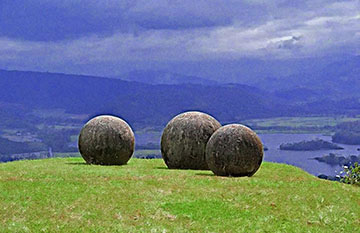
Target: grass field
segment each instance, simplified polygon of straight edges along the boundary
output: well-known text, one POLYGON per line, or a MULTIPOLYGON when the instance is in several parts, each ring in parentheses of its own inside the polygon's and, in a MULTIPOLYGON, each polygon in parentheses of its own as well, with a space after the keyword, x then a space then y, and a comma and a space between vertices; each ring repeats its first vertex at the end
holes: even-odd
POLYGON ((147 160, 133 159, 125 166, 100 166, 86 165, 81 158, 58 158, 30 161, 22 161, 0 164, 0 232, 360 232, 360 187, 318 179, 308 174, 298 168, 282 164, 264 163, 259 171, 253 177, 235 178, 213 176, 210 171, 176 170, 168 170, 162 160, 147 160))
MULTIPOLYGON (((156 154, 157 155, 161 155, 161 151, 160 150, 144 149, 138 149, 134 151, 133 157, 140 156, 152 155, 156 154)), ((55 157, 81 157, 81 154, 78 152, 66 152, 62 153, 58 152, 56 152, 54 153, 55 157)))

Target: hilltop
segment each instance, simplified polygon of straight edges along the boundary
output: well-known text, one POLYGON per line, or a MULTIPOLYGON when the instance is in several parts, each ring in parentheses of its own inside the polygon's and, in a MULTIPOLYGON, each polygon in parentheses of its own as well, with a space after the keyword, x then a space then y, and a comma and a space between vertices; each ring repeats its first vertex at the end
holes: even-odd
POLYGON ((25 231, 37 232, 44 231, 75 232, 79 231, 110 232, 118 231, 129 232, 141 231, 170 232, 178 231, 245 232, 265 231, 274 232, 278 231, 289 232, 353 232, 360 225, 360 196, 359 187, 318 179, 293 166, 265 162, 253 177, 236 178, 216 177, 210 171, 172 170, 167 169, 162 160, 148 160, 132 159, 127 166, 100 166, 86 165, 81 158, 61 158, 40 160, 11 162, 0 165, 0 231, 20 232, 25 231))

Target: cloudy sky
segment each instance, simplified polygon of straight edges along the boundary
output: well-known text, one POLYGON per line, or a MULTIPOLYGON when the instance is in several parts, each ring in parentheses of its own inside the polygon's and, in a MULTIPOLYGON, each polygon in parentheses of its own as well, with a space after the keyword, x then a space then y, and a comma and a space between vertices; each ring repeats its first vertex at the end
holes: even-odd
POLYGON ((245 0, 241 1, 229 0, 155 0, 40 0, 32 1, 20 0, 0 0, 0 69, 36 70, 111 76, 138 69, 173 69, 179 71, 181 67, 186 67, 190 71, 203 64, 199 69, 206 73, 215 64, 233 64, 237 61, 288 61, 292 59, 305 59, 360 55, 360 0, 339 1, 329 0, 305 0, 301 1, 285 0, 245 0))

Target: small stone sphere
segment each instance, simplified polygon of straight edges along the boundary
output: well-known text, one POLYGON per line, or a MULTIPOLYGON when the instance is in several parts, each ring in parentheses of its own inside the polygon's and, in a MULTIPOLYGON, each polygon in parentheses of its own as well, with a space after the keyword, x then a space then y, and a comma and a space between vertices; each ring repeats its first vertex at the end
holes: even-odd
POLYGON ((222 125, 215 119, 207 114, 199 112, 185 112, 174 117, 166 126, 162 134, 161 141, 161 150, 162 156, 169 169, 188 169, 209 170, 208 166, 205 160, 205 155, 206 145, 211 135, 222 125))
POLYGON ((222 176, 250 176, 254 175, 261 165, 263 158, 263 146, 261 141, 254 131, 245 126, 238 124, 231 124, 222 127, 215 132, 208 141, 206 149, 206 160, 209 167, 215 175, 222 176))
POLYGON ((80 133, 78 143, 79 150, 83 158, 88 164, 109 165, 125 165, 131 157, 134 151, 135 138, 132 130, 128 124, 123 120, 117 117, 105 115, 101 115, 92 119, 85 124, 80 133))

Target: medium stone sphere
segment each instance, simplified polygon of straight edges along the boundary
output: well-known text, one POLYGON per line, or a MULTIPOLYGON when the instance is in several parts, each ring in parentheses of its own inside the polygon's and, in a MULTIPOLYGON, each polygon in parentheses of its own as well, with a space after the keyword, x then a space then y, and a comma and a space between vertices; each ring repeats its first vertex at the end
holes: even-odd
POLYGON ((128 124, 123 120, 117 117, 105 115, 94 118, 87 122, 82 129, 79 136, 78 146, 81 154, 85 161, 90 164, 107 165, 121 165, 126 164, 131 157, 134 151, 135 138, 132 130, 128 124))
POLYGON ((205 160, 205 155, 206 145, 211 135, 222 125, 215 119, 207 114, 199 112, 186 112, 176 116, 168 123, 163 132, 161 139, 161 150, 162 156, 169 169, 190 169, 209 170, 208 166, 205 160))
POLYGON ((259 168, 263 159, 263 146, 261 141, 254 131, 240 124, 231 124, 222 127, 215 132, 208 141, 206 149, 206 160, 209 167, 214 173, 215 175, 224 176, 252 176, 259 168))

